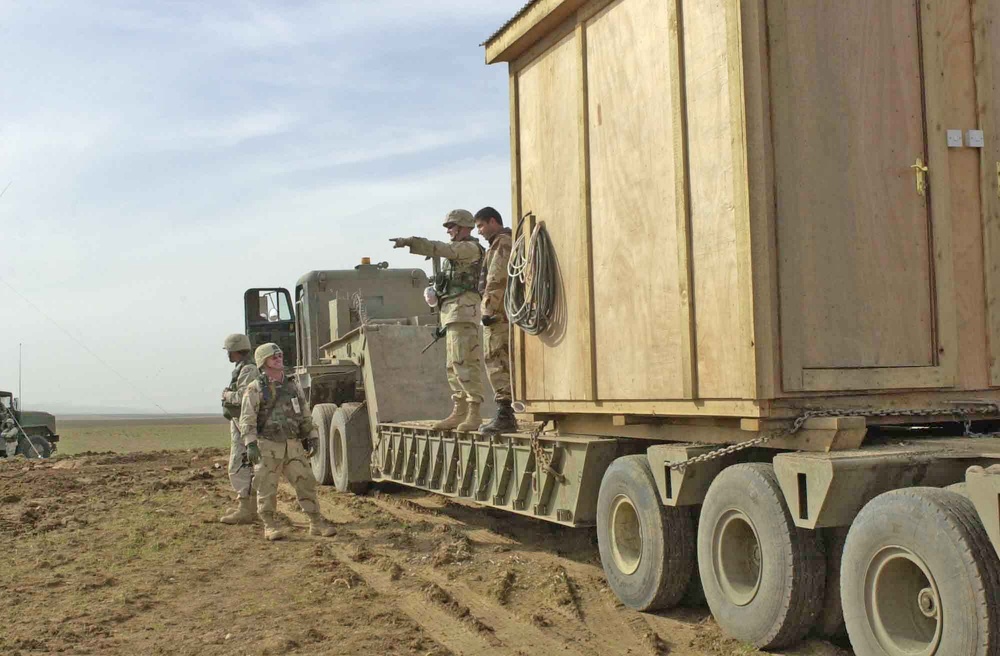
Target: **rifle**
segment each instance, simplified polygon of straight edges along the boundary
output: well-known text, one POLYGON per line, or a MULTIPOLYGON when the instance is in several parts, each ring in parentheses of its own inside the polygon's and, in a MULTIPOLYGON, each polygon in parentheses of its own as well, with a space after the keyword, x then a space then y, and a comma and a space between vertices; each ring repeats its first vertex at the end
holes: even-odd
MULTIPOLYGON (((441 326, 441 318, 440 314, 441 300, 440 294, 437 298, 436 314, 437 318, 437 326, 434 339, 426 346, 422 349, 421 354, 423 354, 446 335, 446 328, 441 326)), ((433 284, 436 293, 440 285, 441 265, 439 256, 432 257, 433 277, 433 284)))

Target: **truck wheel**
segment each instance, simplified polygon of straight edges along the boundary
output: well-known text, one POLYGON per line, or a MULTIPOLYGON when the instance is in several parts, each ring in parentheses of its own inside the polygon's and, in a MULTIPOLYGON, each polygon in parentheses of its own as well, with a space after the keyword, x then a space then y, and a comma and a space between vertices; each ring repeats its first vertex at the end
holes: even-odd
POLYGON ((329 485, 333 483, 333 477, 331 465, 331 448, 330 431, 332 419, 337 408, 335 404, 324 403, 315 405, 312 411, 312 419, 318 430, 319 436, 319 443, 316 451, 311 458, 312 471, 317 482, 321 485, 329 485))
POLYGON ((23 437, 18 441, 18 445, 15 451, 15 455, 23 455, 28 459, 49 458, 52 451, 52 445, 43 437, 33 435, 23 437))
POLYGON ((333 414, 330 431, 330 444, 332 463, 332 473, 333 483, 339 491, 357 494, 364 494, 371 480, 371 462, 372 446, 367 409, 364 403, 345 403, 333 414))
POLYGON ((841 570, 844 545, 848 531, 848 527, 837 527, 819 530, 824 543, 826 558, 826 580, 824 602, 814 629, 816 633, 825 638, 833 638, 846 636, 841 595, 841 570))
POLYGON ((844 549, 842 595, 847 630, 853 647, 860 654, 943 656, 954 654, 977 655, 994 654, 1000 644, 1000 563, 971 501, 952 491, 920 487, 894 490, 875 497, 860 512, 851 526, 844 549))
POLYGON ((626 606, 641 611, 667 608, 677 604, 686 591, 695 566, 694 523, 690 508, 664 506, 659 496, 646 455, 632 455, 617 458, 604 474, 599 491, 597 510, 597 536, 602 565, 611 589, 626 606))
POLYGON ((771 464, 749 463, 727 467, 717 476, 709 488, 701 511, 697 543, 700 577, 708 605, 721 628, 731 636, 765 649, 791 645, 804 637, 816 620, 823 602, 826 566, 821 544, 817 532, 796 528, 786 506, 771 464))

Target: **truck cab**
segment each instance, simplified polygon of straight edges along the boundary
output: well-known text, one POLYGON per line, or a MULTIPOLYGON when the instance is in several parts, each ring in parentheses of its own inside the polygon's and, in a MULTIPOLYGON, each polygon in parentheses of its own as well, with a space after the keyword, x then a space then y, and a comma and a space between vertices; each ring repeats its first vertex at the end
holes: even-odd
POLYGON ((292 295, 286 287, 262 287, 249 289, 244 293, 245 327, 253 348, 272 341, 282 348, 286 365, 298 376, 312 407, 324 403, 341 404, 364 399, 357 366, 327 357, 320 347, 344 336, 365 324, 391 323, 432 324, 436 318, 421 296, 428 283, 427 273, 417 268, 391 269, 387 262, 372 264, 367 257, 351 270, 312 270, 299 278, 292 295))
POLYGON ((55 451, 59 436, 56 432, 55 418, 51 413, 36 411, 22 411, 18 399, 10 392, 0 391, 0 457, 10 457, 16 455, 24 455, 29 458, 41 458, 48 457, 55 451))

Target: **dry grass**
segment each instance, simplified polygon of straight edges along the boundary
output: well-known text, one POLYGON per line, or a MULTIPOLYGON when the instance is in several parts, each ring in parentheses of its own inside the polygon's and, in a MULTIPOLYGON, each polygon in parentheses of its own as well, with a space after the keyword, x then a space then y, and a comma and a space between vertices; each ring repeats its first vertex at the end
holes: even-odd
POLYGON ((105 452, 110 451, 122 453, 165 450, 177 450, 208 447, 215 448, 228 448, 230 440, 229 422, 221 418, 186 419, 102 420, 71 420, 59 422, 57 427, 60 437, 57 453, 67 455, 89 452, 105 452))

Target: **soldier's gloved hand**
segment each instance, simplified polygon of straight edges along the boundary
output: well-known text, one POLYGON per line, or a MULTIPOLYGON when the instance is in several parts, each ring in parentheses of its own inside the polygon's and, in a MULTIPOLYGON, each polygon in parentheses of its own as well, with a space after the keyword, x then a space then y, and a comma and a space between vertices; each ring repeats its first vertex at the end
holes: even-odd
POLYGON ((412 238, 391 238, 390 241, 394 243, 393 248, 398 248, 409 247, 411 244, 412 238))
POLYGON ((261 454, 257 442, 251 442, 246 448, 248 461, 255 466, 261 462, 261 454))
POLYGON ((481 319, 482 325, 486 326, 490 326, 498 322, 496 316, 487 316, 483 315, 481 319))
POLYGON ((436 339, 440 339, 444 338, 447 334, 447 328, 444 326, 440 326, 435 329, 434 335, 436 339))
POLYGON ((311 457, 317 452, 318 446, 318 439, 314 438, 308 438, 304 440, 305 454, 306 452, 307 457, 311 457))

